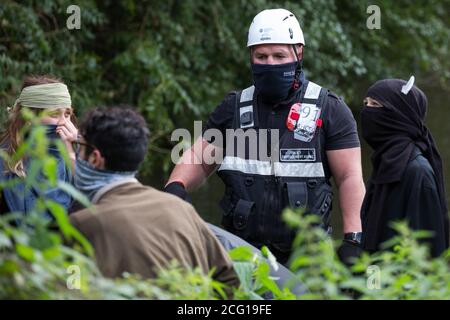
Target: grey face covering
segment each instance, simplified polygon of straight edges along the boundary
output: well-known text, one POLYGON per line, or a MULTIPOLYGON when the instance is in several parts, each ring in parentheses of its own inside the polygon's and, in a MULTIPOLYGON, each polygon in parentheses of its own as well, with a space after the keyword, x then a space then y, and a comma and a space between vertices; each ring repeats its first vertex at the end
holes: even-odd
POLYGON ((125 179, 134 178, 137 172, 119 172, 103 170, 98 170, 92 165, 88 162, 77 157, 76 162, 75 174, 74 179, 74 184, 76 188, 82 192, 92 201, 96 193, 103 187, 109 184, 125 179))

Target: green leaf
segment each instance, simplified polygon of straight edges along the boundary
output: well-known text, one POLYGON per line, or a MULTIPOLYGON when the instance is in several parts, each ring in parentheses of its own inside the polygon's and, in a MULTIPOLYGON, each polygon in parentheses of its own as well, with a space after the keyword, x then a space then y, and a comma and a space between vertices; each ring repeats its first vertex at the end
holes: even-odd
POLYGON ((57 181, 57 165, 58 165, 57 161, 54 157, 50 156, 41 161, 43 162, 43 171, 45 176, 48 180, 49 184, 52 186, 56 185, 57 181))
POLYGON ((55 218, 58 225, 64 236, 69 239, 73 237, 75 239, 82 245, 84 250, 91 256, 93 255, 93 248, 89 242, 76 228, 72 226, 66 213, 64 207, 57 203, 51 200, 47 200, 46 205, 49 209, 55 218))
POLYGON ((42 252, 44 258, 50 260, 54 258, 59 257, 61 254, 61 249, 58 247, 51 247, 53 248, 49 248, 43 251, 42 252))
POLYGON ((4 261, 0 264, 0 278, 4 276, 9 276, 9 274, 15 273, 19 271, 20 271, 20 267, 17 263, 16 261, 8 260, 4 261), (6 273, 8 275, 2 275, 6 273))
POLYGON ((11 239, 7 236, 1 230, 0 233, 0 248, 10 248, 12 245, 11 239))
POLYGON ((34 249, 26 245, 18 243, 17 245, 16 243, 16 251, 18 255, 26 260, 31 262, 34 261, 35 256, 34 253, 34 249))
POLYGON ((255 255, 250 247, 242 246, 233 249, 228 252, 229 255, 233 261, 252 261, 254 256, 255 255))
POLYGON ((66 166, 69 168, 72 168, 72 160, 71 160, 66 147, 62 141, 61 140, 57 140, 56 139, 55 144, 59 153, 62 157, 66 166))
POLYGON ((269 263, 272 268, 276 271, 278 270, 279 266, 277 262, 276 258, 266 246, 263 246, 261 250, 263 256, 267 258, 269 263))
POLYGON ((87 197, 82 193, 75 188, 70 184, 64 181, 59 180, 57 183, 57 187, 63 191, 64 191, 69 194, 69 195, 87 208, 92 207, 91 203, 87 197))
POLYGON ((66 238, 70 238, 71 232, 71 225, 64 207, 60 204, 52 200, 48 200, 47 199, 46 204, 47 207, 55 218, 58 225, 63 234, 66 238))
POLYGON ((262 262, 258 267, 255 273, 256 279, 265 287, 271 292, 273 293, 275 297, 279 297, 282 296, 282 292, 279 288, 275 281, 270 277, 270 268, 267 262, 262 262))
POLYGON ((253 287, 253 282, 252 277, 254 268, 252 263, 248 262, 234 262, 234 269, 239 278, 241 285, 242 290, 245 292, 251 292, 253 287))

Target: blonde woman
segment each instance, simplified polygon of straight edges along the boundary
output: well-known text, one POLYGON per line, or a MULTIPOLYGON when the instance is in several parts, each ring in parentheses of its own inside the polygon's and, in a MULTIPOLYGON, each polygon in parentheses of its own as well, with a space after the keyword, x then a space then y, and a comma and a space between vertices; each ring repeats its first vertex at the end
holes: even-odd
MULTIPOLYGON (((0 136, 0 148, 11 156, 15 154, 21 142, 20 131, 27 124, 22 115, 22 109, 27 108, 40 117, 41 124, 47 128, 47 139, 62 139, 74 164, 75 154, 70 142, 77 140, 78 131, 75 125, 76 121, 71 104, 71 98, 66 85, 59 79, 49 76, 29 76, 24 79, 21 93, 15 104, 9 111, 9 117, 6 123, 4 130, 0 136)), ((1 195, 0 207, 1 213, 12 212, 22 212, 26 213, 33 209, 35 205, 36 198, 41 197, 55 201, 68 209, 71 204, 71 197, 60 189, 37 190, 33 188, 26 188, 24 183, 17 183, 12 187, 4 189, 1 195)), ((27 175, 27 159, 23 158, 13 162, 6 162, 0 158, 0 180, 4 181, 27 175)), ((48 152, 54 156, 58 161, 57 173, 58 179, 68 182, 72 181, 72 168, 67 167, 55 146, 50 144, 48 152)))

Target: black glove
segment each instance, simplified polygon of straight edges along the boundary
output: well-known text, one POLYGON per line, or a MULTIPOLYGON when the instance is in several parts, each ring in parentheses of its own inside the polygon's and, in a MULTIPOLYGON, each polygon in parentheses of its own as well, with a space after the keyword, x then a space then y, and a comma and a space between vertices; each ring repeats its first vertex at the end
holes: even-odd
POLYGON ((187 191, 182 183, 178 182, 173 182, 169 184, 164 188, 164 192, 166 192, 174 195, 190 203, 192 203, 192 200, 187 191))
POLYGON ((361 256, 361 255, 363 251, 360 244, 356 242, 347 240, 343 240, 342 244, 340 246, 337 251, 337 254, 342 263, 344 263, 347 267, 351 267, 352 266, 354 261, 353 260, 361 256))

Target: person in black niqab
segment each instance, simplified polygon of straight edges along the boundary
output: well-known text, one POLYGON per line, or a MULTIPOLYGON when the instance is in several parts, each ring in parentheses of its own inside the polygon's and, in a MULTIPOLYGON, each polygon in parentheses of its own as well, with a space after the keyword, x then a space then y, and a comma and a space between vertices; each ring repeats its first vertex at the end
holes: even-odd
POLYGON ((406 81, 395 79, 379 80, 367 90, 364 108, 361 113, 362 136, 373 149, 372 161, 373 171, 367 186, 367 190, 362 209, 363 237, 363 248, 371 253, 380 249, 380 244, 396 234, 390 227, 390 222, 396 220, 407 220, 412 229, 432 231, 433 236, 425 240, 430 246, 432 256, 438 256, 449 247, 449 231, 448 210, 444 182, 442 161, 431 133, 424 122, 427 111, 427 98, 420 89, 414 86, 405 94, 401 89, 406 85, 406 81))

